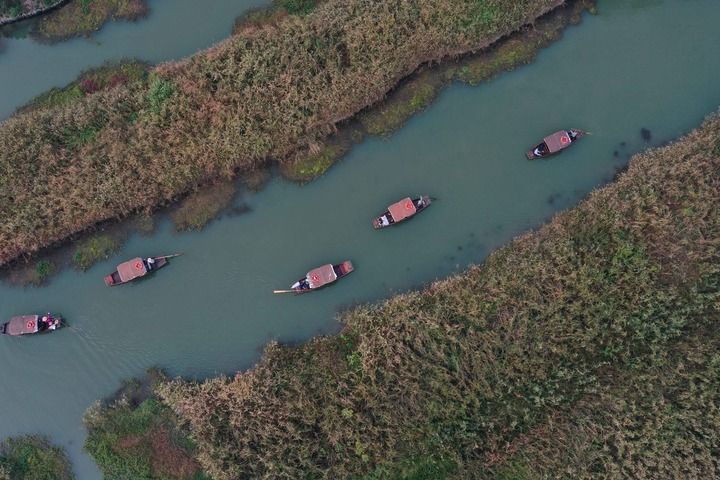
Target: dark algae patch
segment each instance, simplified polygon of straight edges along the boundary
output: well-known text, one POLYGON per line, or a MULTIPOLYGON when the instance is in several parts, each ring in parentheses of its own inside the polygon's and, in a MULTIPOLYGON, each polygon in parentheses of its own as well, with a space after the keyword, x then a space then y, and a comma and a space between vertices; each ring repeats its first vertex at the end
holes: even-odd
MULTIPOLYGON (((0 128, 0 168, 4 173, 0 178, 0 264, 56 243, 100 223, 168 204, 199 188, 277 164, 283 169, 303 157, 318 155, 314 160, 296 170, 314 177, 321 172, 342 149, 323 150, 337 125, 382 99, 400 80, 424 64, 487 46, 562 3, 558 0, 526 0, 510 3, 501 0, 406 3, 326 0, 309 9, 297 3, 298 13, 279 15, 271 25, 241 28, 236 35, 201 53, 183 61, 154 67, 143 80, 108 87, 93 79, 82 81, 3 122, 0 128), (141 180, 143 188, 128 188, 141 180)), ((291 2, 282 7, 289 12, 291 2)))
POLYGON ((720 390, 717 322, 720 315, 720 157, 715 152, 720 138, 720 117, 715 116, 677 142, 636 155, 615 183, 594 192, 577 207, 554 217, 548 224, 490 255, 485 263, 422 290, 400 295, 375 305, 357 307, 340 315, 346 326, 338 336, 318 338, 294 349, 271 343, 257 367, 241 374, 198 382, 179 380, 159 383, 156 392, 190 430, 199 463, 214 479, 257 478, 556 478, 716 478, 720 390))
POLYGON ((46 438, 39 436, 21 436, 7 438, 0 443, 0 480, 70 480, 74 479, 69 463, 63 449, 50 444, 46 438))

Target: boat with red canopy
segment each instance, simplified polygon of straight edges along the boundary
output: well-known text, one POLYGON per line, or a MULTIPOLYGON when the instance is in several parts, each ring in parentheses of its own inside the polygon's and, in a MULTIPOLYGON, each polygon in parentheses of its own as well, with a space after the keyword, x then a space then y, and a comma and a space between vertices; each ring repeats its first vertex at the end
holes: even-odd
POLYGON ((44 315, 25 315, 12 317, 9 321, 0 325, 0 334, 12 336, 21 336, 55 331, 63 326, 63 320, 61 316, 48 313, 44 315))
POLYGON ((561 130, 550 135, 544 138, 542 142, 531 149, 526 154, 528 159, 531 160, 539 158, 544 158, 559 152, 570 146, 578 139, 586 135, 588 133, 578 129, 571 129, 569 130, 561 130))
POLYGON ((349 274, 355 270, 351 261, 345 261, 337 265, 329 264, 324 265, 311 270, 302 278, 293 284, 289 290, 275 290, 274 293, 297 293, 295 294, 306 293, 321 288, 349 274))
POLYGON ((174 255, 150 257, 145 259, 137 257, 122 263, 117 266, 117 270, 104 278, 105 284, 109 286, 121 285, 146 276, 151 273, 169 264, 168 259, 182 255, 180 254, 174 254, 174 255))
POLYGON ((421 196, 416 198, 407 197, 389 206, 387 210, 380 216, 373 220, 373 228, 380 229, 388 227, 407 219, 411 218, 428 207, 431 203, 432 199, 428 196, 421 196))

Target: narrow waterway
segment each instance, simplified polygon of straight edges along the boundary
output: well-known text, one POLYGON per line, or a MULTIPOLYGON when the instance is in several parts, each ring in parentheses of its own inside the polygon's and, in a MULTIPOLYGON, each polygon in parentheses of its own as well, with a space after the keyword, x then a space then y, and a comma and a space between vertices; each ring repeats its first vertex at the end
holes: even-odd
POLYGON ((444 91, 433 105, 390 138, 367 140, 322 178, 302 188, 276 179, 258 194, 243 194, 236 202, 250 207, 250 212, 221 219, 201 233, 175 234, 167 220, 153 237, 134 236, 117 256, 83 274, 68 270, 43 289, 0 286, 0 319, 27 312, 58 310, 72 323, 72 328, 36 338, 1 338, 0 435, 43 431, 68 449, 79 479, 100 478, 96 468, 82 450, 84 436, 81 415, 94 400, 113 393, 123 380, 157 364, 173 374, 199 378, 251 367, 268 341, 301 342, 316 334, 337 331, 336 312, 355 303, 375 300, 447 275, 481 259, 519 233, 542 224, 556 212, 572 206, 625 165, 630 154, 672 139, 698 125, 720 102, 720 59, 714 46, 720 45, 720 4, 717 0, 609 1, 600 1, 598 16, 586 15, 582 26, 569 28, 562 40, 540 53, 536 62, 476 88, 457 84, 444 91), (135 255, 164 254, 179 251, 186 253, 151 279, 124 287, 106 288, 101 278, 119 262, 135 255), (272 295, 273 288, 284 288, 313 266, 351 258, 357 272, 326 290, 298 297, 272 295), (440 199, 426 212, 402 226, 378 232, 371 229, 370 220, 388 204, 406 194, 428 193, 440 199), (589 130, 593 134, 552 160, 529 162, 523 156, 528 147, 547 133, 570 126, 589 130), (650 140, 641 137, 642 128, 649 130, 650 140))
POLYGON ((27 35, 32 25, 32 20, 0 29, 0 36, 10 36, 0 40, 0 121, 33 98, 53 87, 61 87, 72 81, 84 70, 101 65, 106 62, 134 58, 153 63, 182 58, 211 45, 229 36, 236 18, 247 10, 270 4, 269 0, 215 0, 204 2, 193 0, 147 0, 151 14, 135 23, 122 21, 110 22, 88 38, 79 38, 52 44, 40 43, 27 35))

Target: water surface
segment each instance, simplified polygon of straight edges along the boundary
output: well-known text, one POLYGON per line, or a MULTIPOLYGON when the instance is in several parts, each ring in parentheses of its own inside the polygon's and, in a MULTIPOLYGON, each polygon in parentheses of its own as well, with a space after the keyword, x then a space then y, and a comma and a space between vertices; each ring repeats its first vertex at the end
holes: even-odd
MULTIPOLYGON (((99 31, 86 38, 79 38, 52 44, 39 43, 28 36, 17 38, 0 38, 0 121, 33 98, 53 87, 61 87, 72 81, 84 70, 101 65, 105 62, 134 58, 154 63, 181 58, 213 44, 229 36, 236 17, 249 9, 269 4, 269 0, 213 0, 200 2, 196 0, 147 0, 151 10, 148 16, 135 22, 109 22, 99 31)), ((4 33, 21 34, 29 29, 31 21, 5 28, 4 33)))
POLYGON ((297 342, 338 329, 334 313, 355 303, 375 300, 447 275, 485 257, 515 235, 541 224, 559 210, 572 206, 625 165, 629 154, 678 136, 699 124, 720 102, 720 56, 709 46, 720 45, 720 3, 715 0, 636 2, 601 1, 597 17, 586 15, 582 26, 570 28, 562 40, 540 53, 536 62, 475 88, 457 84, 444 91, 433 105, 389 139, 368 139, 321 179, 302 188, 277 179, 259 194, 246 194, 237 200, 252 207, 248 214, 224 218, 198 234, 175 234, 167 221, 153 237, 133 237, 118 255, 84 274, 68 271, 42 289, 0 286, 0 319, 27 312, 54 310, 68 318, 74 328, 35 338, 0 338, 0 363, 3 367, 0 395, 0 435, 42 431, 67 448, 80 479, 100 478, 96 469, 81 449, 85 434, 80 417, 94 400, 112 393, 123 380, 157 364, 173 374, 199 378, 251 367, 268 341, 297 342), (119 262, 132 256, 178 252, 187 253, 151 279, 125 287, 106 288, 101 278, 119 262), (274 288, 285 288, 307 270, 324 262, 352 259, 356 273, 322 291, 298 297, 271 295, 274 288), (374 232, 369 221, 388 204, 408 194, 428 193, 440 199, 425 212, 402 226, 374 232), (527 162, 524 151, 550 131, 572 126, 593 132, 566 152, 548 161, 527 162), (640 128, 651 130, 650 143, 641 138, 640 128))

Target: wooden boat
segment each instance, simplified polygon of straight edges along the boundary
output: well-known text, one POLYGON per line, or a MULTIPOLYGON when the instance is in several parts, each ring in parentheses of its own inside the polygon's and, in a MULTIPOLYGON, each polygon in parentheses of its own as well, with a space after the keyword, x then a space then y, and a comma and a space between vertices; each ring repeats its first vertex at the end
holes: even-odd
POLYGON ((349 261, 345 261, 337 265, 330 264, 324 265, 311 270, 302 278, 293 284, 289 290, 275 290, 274 293, 296 293, 294 294, 306 293, 321 288, 351 273, 354 269, 353 264, 349 261))
POLYGON ((568 147, 580 138, 586 135, 588 133, 578 129, 572 129, 568 130, 561 130, 550 135, 544 138, 542 142, 531 149, 526 154, 528 159, 531 160, 548 157, 561 151, 568 147))
POLYGON ((380 216, 373 220, 373 228, 380 229, 388 227, 407 219, 411 218, 428 207, 431 203, 432 199, 428 196, 421 196, 413 199, 407 197, 389 206, 387 210, 380 216))
POLYGON ((165 266, 169 263, 169 259, 182 254, 173 254, 175 255, 150 257, 143 259, 139 257, 129 260, 117 266, 117 270, 104 278, 105 284, 109 286, 121 285, 146 276, 165 266))
POLYGON ((7 322, 0 325, 0 334, 12 336, 18 336, 49 332, 54 331, 64 326, 62 317, 58 315, 54 316, 49 313, 42 315, 25 315, 13 317, 7 322))

